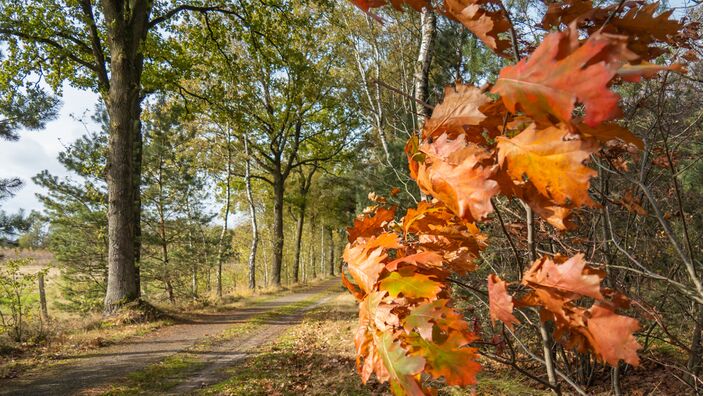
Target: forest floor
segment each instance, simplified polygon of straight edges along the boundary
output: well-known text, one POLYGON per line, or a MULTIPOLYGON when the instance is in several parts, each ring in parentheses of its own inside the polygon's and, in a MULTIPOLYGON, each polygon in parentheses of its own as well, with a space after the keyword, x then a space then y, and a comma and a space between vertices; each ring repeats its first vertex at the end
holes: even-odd
MULTIPOLYGON (((377 382, 373 376, 367 384, 362 384, 355 367, 354 333, 358 325, 357 306, 352 296, 342 290, 338 279, 330 279, 306 288, 249 302, 243 307, 236 309, 215 308, 220 312, 190 313, 173 325, 166 325, 145 335, 132 337, 110 346, 81 352, 52 364, 30 370, 12 380, 0 380, 0 395, 102 395, 111 396, 134 395, 272 395, 389 395, 388 386, 377 382)), ((537 384, 503 366, 498 366, 483 359, 477 386, 464 388, 440 386, 439 396, 483 395, 542 396, 551 394, 537 384)), ((647 365, 622 376, 623 395, 655 395, 688 394, 664 369, 647 365)), ((611 395, 606 377, 588 390, 590 395, 611 395)), ((570 394, 568 386, 564 394, 570 394)))
POLYGON ((116 344, 73 355, 27 371, 17 378, 0 380, 0 395, 20 395, 125 394, 154 393, 155 388, 162 390, 170 389, 175 394, 189 393, 219 379, 220 369, 234 364, 246 358, 253 349, 266 342, 274 340, 287 328, 301 320, 305 312, 341 294, 339 279, 331 279, 313 286, 237 309, 211 313, 184 313, 175 324, 162 327, 142 336, 133 337, 116 344), (179 380, 176 384, 171 376, 177 376, 179 380))

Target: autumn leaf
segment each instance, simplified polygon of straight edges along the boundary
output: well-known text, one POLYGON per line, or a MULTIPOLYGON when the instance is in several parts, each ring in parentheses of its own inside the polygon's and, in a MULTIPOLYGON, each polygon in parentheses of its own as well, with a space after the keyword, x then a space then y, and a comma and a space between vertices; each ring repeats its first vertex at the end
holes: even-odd
POLYGON ((426 251, 399 258, 387 264, 386 269, 390 271, 396 271, 400 263, 404 263, 419 267, 434 268, 442 267, 443 263, 443 257, 437 253, 432 251, 426 251))
POLYGON ((632 7, 625 15, 613 18, 607 27, 616 33, 626 35, 630 38, 629 48, 640 55, 644 59, 648 60, 660 55, 663 51, 648 46, 651 44, 657 42, 674 44, 674 38, 683 27, 682 23, 669 19, 674 10, 668 10, 656 16, 655 15, 660 5, 657 1, 650 4, 646 4, 641 7, 632 7))
POLYGON ((506 282, 502 280, 494 274, 490 274, 488 278, 488 290, 490 310, 489 311, 492 324, 498 320, 504 323, 508 328, 512 330, 514 324, 518 324, 520 323, 517 318, 513 315, 513 308, 514 306, 511 295, 508 294, 506 287, 506 282))
POLYGON ((515 65, 503 67, 492 91, 500 95, 509 111, 514 113, 519 109, 542 124, 552 123, 550 116, 559 121, 569 124, 576 102, 582 103, 585 109, 584 123, 593 127, 604 121, 612 119, 621 114, 618 104, 619 96, 608 89, 608 84, 614 76, 618 67, 602 61, 610 52, 621 50, 605 35, 595 35, 581 45, 576 44, 578 33, 573 25, 570 30, 548 34, 540 45, 529 57, 523 59, 515 65))
POLYGON ((513 180, 521 182, 526 179, 535 186, 539 193, 559 204, 571 203, 575 205, 595 206, 595 202, 588 196, 589 179, 598 173, 582 164, 594 152, 598 149, 598 144, 590 139, 580 139, 578 135, 572 135, 563 125, 537 130, 535 123, 518 135, 510 139, 503 137, 498 138, 498 152, 499 162, 506 170, 513 180))
POLYGON ((593 17, 596 10, 601 11, 599 16, 603 13, 607 17, 610 9, 597 9, 593 8, 593 0, 566 0, 561 2, 552 2, 548 4, 547 10, 541 22, 541 27, 548 29, 562 25, 568 25, 579 18, 588 18, 593 17))
POLYGON ((594 137, 602 143, 606 143, 613 140, 617 139, 629 144, 631 144, 640 149, 644 148, 643 140, 636 136, 626 128, 612 123, 603 123, 595 127, 590 127, 585 124, 581 124, 577 125, 577 129, 581 135, 589 137, 594 137))
POLYGON ((493 0, 444 0, 445 13, 451 18, 456 20, 461 23, 470 31, 474 34, 492 50, 501 56, 506 56, 506 50, 512 45, 508 38, 498 36, 510 30, 511 24, 508 18, 503 10, 493 10, 499 7, 497 1, 493 0))
POLYGON ((591 336, 591 342, 597 355, 606 362, 615 367, 617 366, 619 360, 623 360, 627 363, 635 366, 639 366, 639 358, 637 352, 641 347, 636 340, 633 333, 639 329, 638 321, 632 318, 616 314, 613 310, 602 304, 594 304, 588 311, 587 327, 591 336))
POLYGON ((636 199, 631 191, 627 191, 622 197, 620 201, 621 205, 625 207, 629 211, 634 213, 640 216, 647 216, 648 212, 641 205, 640 201, 636 199))
POLYGON ((400 247, 397 240, 397 235, 390 233, 385 233, 376 237, 372 237, 360 244, 348 244, 343 254, 343 258, 348 264, 348 270, 358 285, 364 292, 368 293, 372 290, 381 271, 385 265, 384 260, 388 257, 384 250, 400 247))
POLYGON ((441 299, 421 304, 411 309, 408 315, 402 321, 404 329, 409 333, 416 330, 421 337, 429 341, 432 341, 433 326, 437 326, 442 331, 448 332, 451 331, 466 331, 469 327, 460 314, 448 306, 449 300, 445 299, 441 299))
POLYGON ((598 271, 587 266, 582 253, 580 253, 561 263, 556 263, 554 259, 544 256, 534 262, 524 275, 522 282, 542 287, 553 288, 572 293, 593 298, 599 300, 603 300, 604 298, 600 291, 600 283, 604 276, 602 272, 598 271))
POLYGON ((364 294, 360 289, 359 287, 350 282, 345 273, 341 274, 341 281, 343 285, 358 301, 360 301, 364 299, 364 294))
POLYGON ((425 372, 436 378, 444 377, 448 385, 457 385, 464 386, 476 383, 476 374, 482 369, 477 361, 478 356, 475 348, 466 347, 473 339, 460 332, 452 331, 442 342, 432 342, 420 337, 414 337, 410 339, 410 345, 414 348, 413 355, 422 357, 426 360, 425 372))
POLYGON ((687 71, 683 65, 676 63, 669 65, 661 65, 644 62, 636 65, 626 64, 617 70, 617 74, 622 77, 625 81, 634 82, 640 82, 643 78, 647 79, 652 78, 662 71, 673 71, 678 73, 685 74, 687 71))
POLYGON ((465 142, 463 134, 454 140, 448 140, 447 135, 443 135, 431 143, 424 143, 421 147, 421 151, 427 155, 424 163, 419 164, 417 178, 417 182, 422 191, 440 200, 461 218, 471 221, 484 219, 492 210, 490 198, 498 192, 498 184, 490 178, 496 169, 485 162, 490 159, 490 154, 482 148, 474 144, 465 142))
POLYGON ((434 299, 443 288, 443 284, 433 277, 416 272, 413 268, 405 267, 390 273, 388 276, 379 281, 379 289, 388 292, 390 296, 395 298, 401 295, 407 298, 415 298, 434 299))
POLYGON ((375 207, 373 211, 369 214, 360 214, 354 221, 353 226, 347 229, 348 233, 348 241, 353 242, 360 237, 366 238, 377 235, 384 231, 384 227, 389 223, 394 220, 395 212, 395 208, 375 207))
POLYGON ((467 134, 468 140, 477 143, 483 142, 483 138, 480 134, 480 128, 475 128, 487 118, 480 110, 480 108, 491 100, 479 89, 473 86, 458 83, 454 86, 446 86, 442 103, 436 105, 430 118, 425 122, 422 135, 424 140, 440 136, 446 134, 453 139, 462 134, 467 134), (467 133, 474 125, 476 133, 472 134, 467 133))
POLYGON ((375 332, 374 340, 387 373, 386 377, 377 373, 380 382, 389 381, 391 389, 394 395, 403 396, 423 395, 424 393, 419 383, 419 379, 416 375, 422 371, 425 365, 425 359, 418 356, 408 356, 406 351, 398 341, 394 341, 393 334, 387 332, 380 335, 375 332))

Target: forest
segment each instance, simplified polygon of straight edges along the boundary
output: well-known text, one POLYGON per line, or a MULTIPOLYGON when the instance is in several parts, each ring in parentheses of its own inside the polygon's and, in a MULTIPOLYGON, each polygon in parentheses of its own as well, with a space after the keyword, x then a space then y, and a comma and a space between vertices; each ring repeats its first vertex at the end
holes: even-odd
POLYGON ((0 166, 0 395, 162 395, 171 394, 256 395, 473 395, 702 395, 702 261, 702 2, 697 0, 655 3, 643 0, 203 0, 0 0, 0 144, 12 150, 26 144, 27 136, 55 140, 57 120, 70 117, 83 128, 80 138, 59 142, 58 169, 42 169, 30 159, 0 166), (75 92, 88 92, 96 99, 81 115, 66 113, 75 92), (39 210, 17 199, 22 190, 34 190, 39 210), (18 165, 35 170, 31 179, 11 173, 18 165))

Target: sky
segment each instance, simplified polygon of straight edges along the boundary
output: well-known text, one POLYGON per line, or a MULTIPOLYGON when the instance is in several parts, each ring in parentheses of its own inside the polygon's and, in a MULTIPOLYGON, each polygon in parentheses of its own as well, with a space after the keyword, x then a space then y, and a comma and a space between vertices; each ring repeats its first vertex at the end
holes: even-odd
POLYGON ((57 118, 47 124, 45 129, 34 131, 21 131, 19 141, 0 141, 0 178, 18 177, 23 181, 24 185, 13 198, 0 202, 0 209, 10 213, 23 209, 28 212, 32 210, 40 210, 44 207, 34 194, 42 191, 42 188, 34 184, 31 178, 46 168, 54 176, 66 176, 69 172, 57 161, 58 154, 89 130, 96 131, 99 127, 90 119, 98 99, 98 94, 79 90, 66 85, 63 91, 62 104, 57 118))

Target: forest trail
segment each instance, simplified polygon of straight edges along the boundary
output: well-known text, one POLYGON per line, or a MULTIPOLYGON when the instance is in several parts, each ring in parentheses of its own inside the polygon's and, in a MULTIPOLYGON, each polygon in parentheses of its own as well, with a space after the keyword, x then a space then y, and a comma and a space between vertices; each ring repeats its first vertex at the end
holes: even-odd
POLYGON ((18 379, 0 380, 0 395, 54 395, 99 394, 108 389, 109 385, 120 383, 130 374, 180 352, 196 353, 201 361, 200 369, 168 391, 168 395, 187 393, 218 380, 220 369, 236 363, 246 357, 249 351, 275 338, 289 326, 298 322, 305 312, 318 306, 340 294, 324 292, 333 291, 340 279, 333 278, 311 287, 246 307, 212 314, 191 314, 188 322, 164 327, 142 337, 136 337, 125 342, 67 358, 65 362, 40 370, 34 370, 18 379), (244 334, 220 341, 216 336, 261 317, 255 329, 244 334), (194 348, 203 342, 206 348, 194 348))

